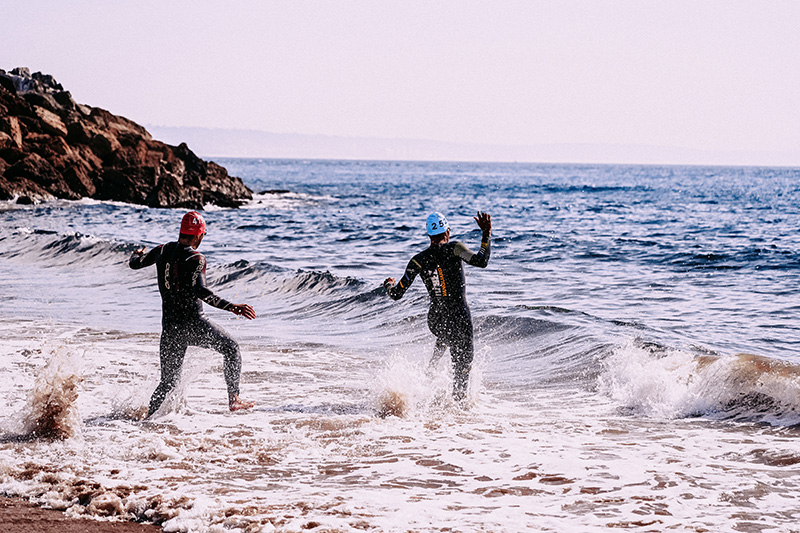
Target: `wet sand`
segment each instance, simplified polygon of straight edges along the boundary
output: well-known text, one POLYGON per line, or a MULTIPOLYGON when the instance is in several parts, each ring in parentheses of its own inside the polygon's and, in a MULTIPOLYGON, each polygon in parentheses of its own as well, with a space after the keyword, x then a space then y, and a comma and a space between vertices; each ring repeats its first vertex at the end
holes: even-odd
POLYGON ((131 522, 112 522, 78 518, 74 519, 66 517, 63 512, 39 508, 26 500, 17 498, 9 498, 0 496, 0 530, 4 533, 146 533, 160 533, 162 528, 152 525, 139 524, 131 522))

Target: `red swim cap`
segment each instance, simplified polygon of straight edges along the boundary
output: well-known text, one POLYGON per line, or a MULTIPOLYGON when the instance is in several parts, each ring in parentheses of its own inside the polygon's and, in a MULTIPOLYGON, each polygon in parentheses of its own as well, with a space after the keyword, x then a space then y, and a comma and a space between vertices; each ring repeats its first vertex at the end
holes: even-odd
POLYGON ((204 220, 198 212, 194 211, 189 211, 183 216, 180 229, 181 234, 198 236, 206 234, 206 225, 204 220))

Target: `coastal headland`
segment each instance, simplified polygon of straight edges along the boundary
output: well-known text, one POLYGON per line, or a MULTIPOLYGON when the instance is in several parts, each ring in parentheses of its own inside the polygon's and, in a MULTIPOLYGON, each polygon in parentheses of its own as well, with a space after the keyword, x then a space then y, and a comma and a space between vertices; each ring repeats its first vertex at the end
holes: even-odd
POLYGON ((238 177, 230 176, 225 168, 195 155, 184 142, 175 147, 153 139, 145 128, 128 119, 98 108, 76 103, 69 92, 50 75, 20 67, 7 72, 0 69, 0 200, 15 200, 20 203, 33 203, 57 198, 75 200, 83 198, 126 202, 154 207, 174 207, 200 209, 209 203, 223 207, 235 207, 252 198, 252 193, 238 177))

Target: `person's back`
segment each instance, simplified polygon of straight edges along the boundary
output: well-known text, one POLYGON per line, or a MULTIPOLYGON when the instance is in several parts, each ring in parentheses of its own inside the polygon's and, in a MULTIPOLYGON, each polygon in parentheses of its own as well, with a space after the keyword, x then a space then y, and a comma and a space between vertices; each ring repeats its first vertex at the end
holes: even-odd
POLYGON ((432 305, 445 306, 460 305, 465 302, 466 294, 466 287, 463 266, 465 261, 474 266, 485 267, 488 262, 488 252, 482 249, 478 254, 472 253, 463 243, 457 241, 433 245, 413 257, 412 261, 420 265, 419 274, 423 280, 431 300, 432 305))
POLYGON ((156 264, 159 290, 162 301, 162 330, 160 346, 161 380, 150 401, 148 416, 153 415, 160 407, 169 392, 175 388, 179 377, 187 347, 191 345, 213 349, 223 354, 223 370, 229 395, 229 407, 231 411, 250 408, 254 403, 238 399, 241 367, 241 358, 238 343, 221 328, 205 317, 202 302, 249 319, 256 318, 255 312, 250 305, 231 303, 214 294, 205 284, 206 261, 204 256, 196 250, 206 233, 206 223, 198 212, 190 211, 183 217, 178 241, 158 246, 145 255, 145 247, 134 251, 129 261, 130 268, 139 269, 156 264))
POLYGON ((395 286, 395 278, 387 278, 384 282, 385 289, 392 299, 399 300, 410 286, 417 275, 421 275, 431 300, 431 306, 428 313, 428 327, 437 338, 432 361, 436 361, 450 347, 454 373, 453 397, 460 402, 465 399, 469 373, 473 355, 473 330, 470 310, 466 300, 466 292, 463 263, 483 268, 489 263, 491 222, 489 214, 479 212, 475 219, 483 233, 480 250, 475 254, 459 241, 449 242, 450 230, 446 219, 440 212, 429 215, 426 225, 431 241, 430 247, 414 256, 408 263, 405 274, 395 286))
POLYGON ((225 310, 227 302, 215 295, 205 285, 205 279, 206 261, 203 255, 189 245, 178 242, 173 242, 162 245, 155 261, 157 272, 159 290, 162 300, 162 320, 172 322, 188 322, 203 315, 203 306, 202 301, 206 301, 209 305, 225 310))

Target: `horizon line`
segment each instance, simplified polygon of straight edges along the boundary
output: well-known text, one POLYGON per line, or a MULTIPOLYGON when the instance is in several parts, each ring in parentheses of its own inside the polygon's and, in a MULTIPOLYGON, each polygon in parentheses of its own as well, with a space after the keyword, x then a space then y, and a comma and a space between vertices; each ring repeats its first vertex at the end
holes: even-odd
POLYGON ((556 164, 754 167, 800 168, 800 153, 738 150, 720 150, 645 144, 550 143, 544 144, 497 144, 467 143, 417 138, 397 138, 298 133, 281 133, 248 128, 222 128, 199 126, 171 126, 144 124, 147 130, 164 142, 186 143, 191 150, 204 157, 377 161, 462 162, 556 164), (232 139, 229 135, 247 135, 245 139, 232 139), (266 145, 267 141, 282 141, 279 146, 274 144, 266 145), (473 152, 477 150, 485 153, 477 156, 473 152), (321 140, 326 142, 319 144, 309 142, 321 140), (225 134, 229 137, 209 138, 225 134), (180 140, 171 134, 183 135, 180 140), (600 154, 607 151, 617 153, 600 154))

